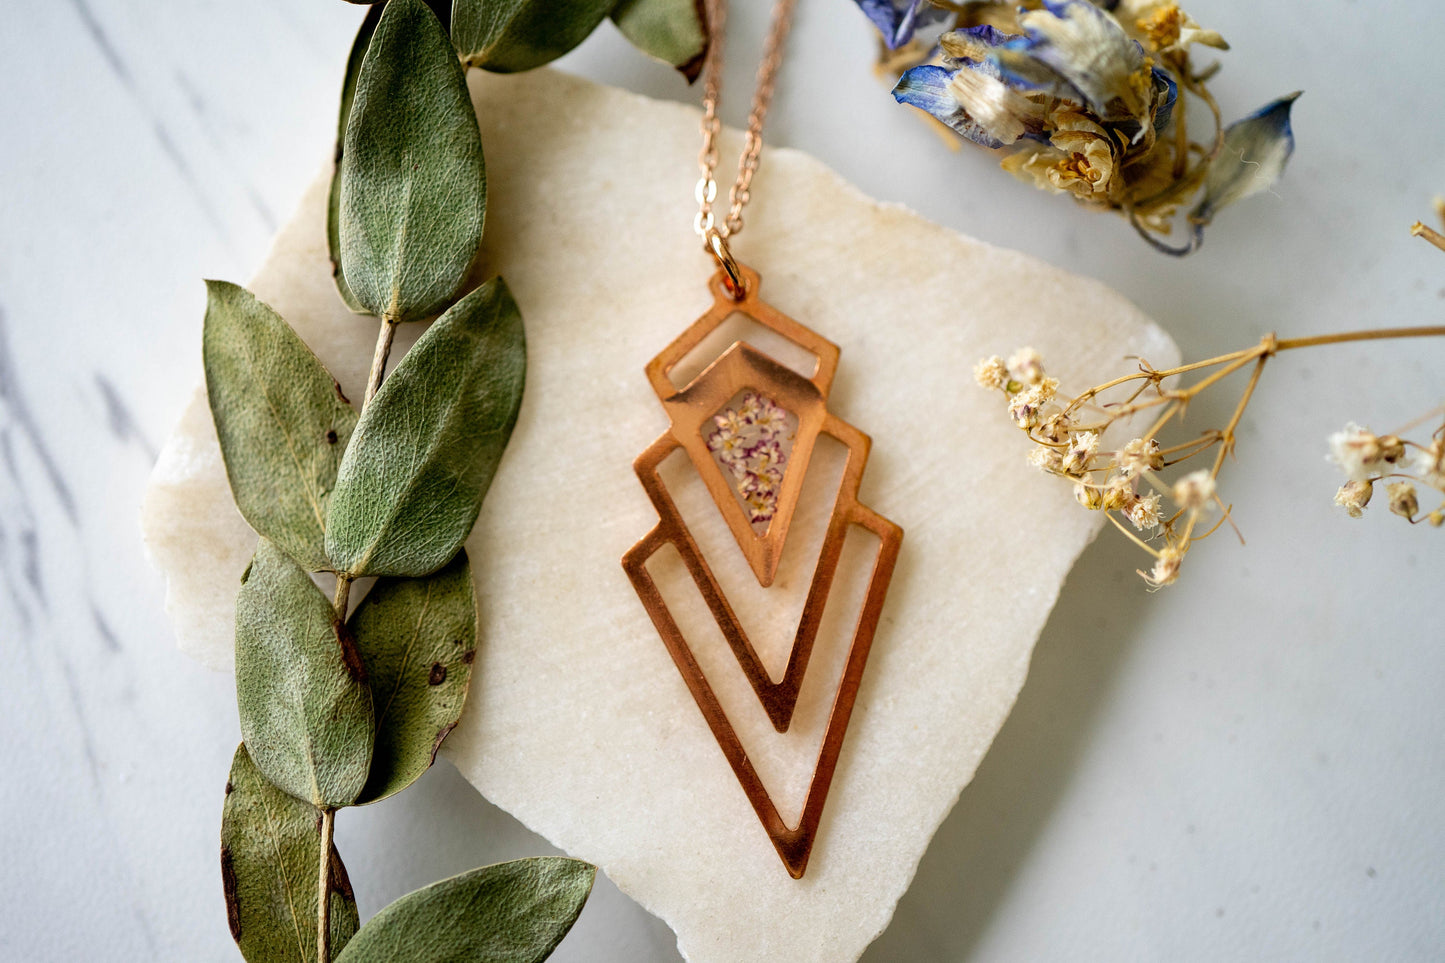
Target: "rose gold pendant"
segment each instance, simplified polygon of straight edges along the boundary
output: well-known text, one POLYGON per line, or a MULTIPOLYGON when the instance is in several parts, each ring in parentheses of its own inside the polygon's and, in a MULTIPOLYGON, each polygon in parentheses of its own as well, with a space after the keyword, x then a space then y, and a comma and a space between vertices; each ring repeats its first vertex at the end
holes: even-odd
POLYGON ((902 529, 859 503, 856 497, 870 447, 869 437, 828 412, 825 404, 840 355, 838 347, 758 299, 760 276, 733 261, 718 251, 722 266, 710 283, 715 305, 646 366, 646 374, 670 419, 670 429, 635 460, 634 467, 659 516, 659 522, 621 561, 671 656, 789 873, 799 879, 805 871, 902 539, 902 529), (788 732, 849 528, 855 525, 877 536, 879 544, 798 826, 787 827, 646 566, 663 546, 674 546, 775 729, 788 732), (686 452, 761 587, 772 587, 818 436, 832 436, 847 449, 845 467, 783 676, 776 683, 769 675, 662 480, 658 466, 679 448, 686 452), (812 354, 817 360, 811 376, 802 375, 745 342, 735 341, 683 387, 673 383, 673 370, 714 331, 735 315, 742 315, 812 354))

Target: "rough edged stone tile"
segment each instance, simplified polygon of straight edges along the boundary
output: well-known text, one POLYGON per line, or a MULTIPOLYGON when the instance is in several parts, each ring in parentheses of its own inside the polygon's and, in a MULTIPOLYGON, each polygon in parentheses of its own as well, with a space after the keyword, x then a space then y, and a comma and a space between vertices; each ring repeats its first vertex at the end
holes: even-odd
MULTIPOLYGON (((691 232, 698 112, 543 70, 521 76, 471 75, 489 165, 490 201, 482 273, 505 275, 525 313, 531 365, 520 422, 470 543, 483 625, 469 709, 444 751, 482 794, 573 855, 598 863, 619 887, 672 926, 689 961, 853 961, 886 925, 930 838, 972 776, 1023 685, 1033 645, 1069 568, 1102 520, 1074 506, 1067 487, 1033 470, 999 400, 971 382, 976 358, 1032 343, 1067 386, 1079 388, 1122 372, 1130 354, 1169 366, 1177 350, 1135 307, 1104 286, 939 228, 903 208, 873 202, 807 155, 769 148, 735 254, 764 275, 763 298, 843 347, 830 409, 875 439, 861 500, 905 528, 903 550, 806 877, 789 879, 619 565, 620 556, 656 522, 630 464, 667 424, 642 372, 646 362, 707 308, 710 265, 691 232)), ((210 420, 199 391, 157 465, 143 513, 147 542, 170 582, 167 603, 183 648, 208 665, 229 666, 234 595, 253 540, 229 498, 210 420)), ((351 397, 359 399, 377 324, 349 314, 332 290, 324 236, 325 176, 313 185, 251 286, 311 343, 351 397)), ((789 735, 774 736, 712 629, 694 643, 784 815, 799 809, 833 688, 840 651, 822 642, 789 735)), ((748 591, 746 565, 735 548, 711 557, 721 579, 746 601, 765 661, 780 662, 798 606, 748 591)), ((780 588, 806 583, 810 566, 785 559, 780 588)), ((700 530, 722 524, 698 501, 700 530)), ((727 133, 720 153, 736 157, 737 132, 727 133)))

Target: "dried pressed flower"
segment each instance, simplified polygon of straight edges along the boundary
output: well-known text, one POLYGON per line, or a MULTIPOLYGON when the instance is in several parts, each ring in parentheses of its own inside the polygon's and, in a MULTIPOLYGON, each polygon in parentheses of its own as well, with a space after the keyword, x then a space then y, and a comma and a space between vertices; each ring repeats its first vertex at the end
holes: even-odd
POLYGON ((771 520, 776 513, 784 469, 794 437, 793 423, 787 410, 769 398, 754 391, 746 391, 734 407, 729 407, 713 417, 713 428, 706 440, 720 467, 731 475, 751 523, 761 525, 771 520))

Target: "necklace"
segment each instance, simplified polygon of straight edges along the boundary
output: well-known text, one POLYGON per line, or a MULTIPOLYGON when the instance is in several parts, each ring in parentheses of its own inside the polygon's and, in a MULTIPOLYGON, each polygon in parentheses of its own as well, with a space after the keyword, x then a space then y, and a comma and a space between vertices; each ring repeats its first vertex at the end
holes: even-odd
POLYGON ((763 126, 796 0, 777 0, 726 220, 715 220, 718 114, 725 0, 705 0, 711 43, 704 66, 703 134, 694 228, 718 267, 709 284, 714 305, 646 366, 646 375, 670 419, 670 429, 637 458, 633 466, 660 519, 621 561, 654 625, 790 875, 799 879, 806 869, 902 539, 902 529, 858 502, 857 494, 871 442, 868 436, 827 411, 826 401, 841 354, 839 347, 759 299, 761 275, 734 259, 727 241, 743 229, 742 215, 760 159, 763 126), (784 822, 646 565, 666 545, 675 548, 776 731, 788 732, 849 529, 855 526, 877 535, 878 548, 799 823, 791 828, 784 822), (679 448, 686 452, 761 587, 772 586, 818 436, 827 434, 847 448, 847 459, 783 677, 772 680, 662 480, 660 464, 679 448), (809 375, 794 370, 739 339, 681 386, 672 373, 709 335, 738 314, 796 345, 816 360, 809 375))

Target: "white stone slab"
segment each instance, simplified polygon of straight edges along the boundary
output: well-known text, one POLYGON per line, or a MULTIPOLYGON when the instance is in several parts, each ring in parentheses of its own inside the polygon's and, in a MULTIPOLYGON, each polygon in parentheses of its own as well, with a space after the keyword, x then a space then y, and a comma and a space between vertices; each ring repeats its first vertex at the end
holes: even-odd
MULTIPOLYGON (((904 527, 903 550, 806 878, 786 874, 617 561, 656 521, 631 469, 632 458, 667 427, 642 371, 645 363, 708 306, 709 264, 691 233, 698 112, 546 71, 515 77, 471 75, 488 159, 490 194, 484 270, 505 275, 526 315, 531 367, 519 425, 470 543, 482 608, 482 642, 466 716, 443 750, 485 796, 570 853, 598 863, 617 885, 673 927, 689 961, 853 961, 886 925, 933 833, 970 779, 1022 687, 1033 645, 1068 570, 1101 521, 1075 507, 1066 488, 1032 470, 998 400, 974 387, 969 369, 977 357, 1032 343, 1070 385, 1102 380, 1139 354, 1162 366, 1176 361, 1175 346, 1132 305, 1102 285, 958 235, 899 207, 875 203, 803 153, 768 150, 735 252, 764 275, 763 298, 843 347, 830 409, 875 439, 861 500, 904 527)), ((230 667, 233 594, 255 540, 231 503, 203 395, 198 392, 156 466, 143 514, 147 546, 169 580, 168 606, 183 650, 211 666, 230 667)), ((294 325, 354 398, 360 397, 376 324, 349 314, 332 291, 324 239, 325 177, 311 188, 250 287, 294 325)), ((697 650, 785 815, 798 811, 842 649, 822 644, 789 735, 774 736, 715 637, 698 638, 697 650)), ((791 546, 773 595, 748 590, 746 566, 702 501, 694 513, 718 573, 759 627, 765 661, 778 663, 809 567, 791 546)), ((721 156, 735 157, 740 138, 727 131, 721 156)))

